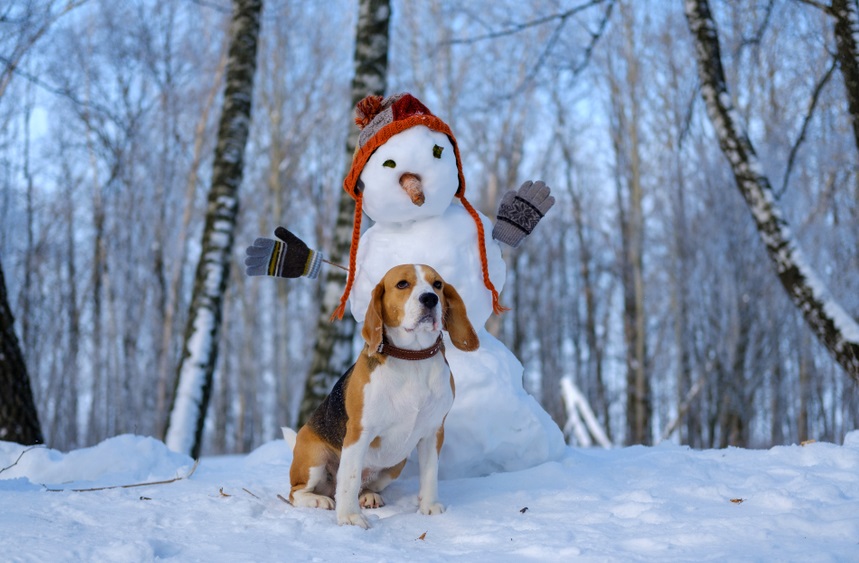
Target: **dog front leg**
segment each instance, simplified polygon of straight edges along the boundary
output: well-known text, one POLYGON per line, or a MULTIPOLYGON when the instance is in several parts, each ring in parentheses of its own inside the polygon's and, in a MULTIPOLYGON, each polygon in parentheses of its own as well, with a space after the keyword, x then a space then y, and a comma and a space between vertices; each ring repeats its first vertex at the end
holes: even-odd
POLYGON ((443 438, 443 431, 439 429, 439 432, 430 436, 422 438, 418 443, 419 476, 420 480, 419 505, 420 512, 427 515, 441 514, 446 509, 438 500, 438 456, 443 438))
POLYGON ((362 474, 365 456, 369 446, 370 440, 368 432, 362 432, 358 440, 347 446, 342 448, 339 468, 337 472, 337 482, 335 496, 338 525, 356 525, 365 529, 369 529, 369 523, 361 513, 359 502, 359 494, 362 482, 362 474))

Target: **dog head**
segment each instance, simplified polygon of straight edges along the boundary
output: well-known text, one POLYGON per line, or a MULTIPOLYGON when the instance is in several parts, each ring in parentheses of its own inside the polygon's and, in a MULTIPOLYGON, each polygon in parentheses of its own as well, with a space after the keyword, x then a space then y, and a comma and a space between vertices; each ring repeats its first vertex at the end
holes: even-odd
POLYGON ((366 314, 362 334, 372 354, 382 341, 384 327, 401 329, 409 333, 418 332, 436 333, 443 328, 448 332, 453 345, 462 351, 472 351, 478 348, 479 340, 466 314, 466 308, 461 298, 453 286, 446 283, 434 269, 425 265, 400 265, 389 270, 375 288, 366 314))

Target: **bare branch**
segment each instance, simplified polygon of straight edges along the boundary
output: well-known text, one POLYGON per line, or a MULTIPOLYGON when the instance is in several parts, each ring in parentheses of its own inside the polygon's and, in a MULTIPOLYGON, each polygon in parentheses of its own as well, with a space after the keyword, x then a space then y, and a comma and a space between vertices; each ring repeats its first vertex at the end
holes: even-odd
POLYGON ((834 71, 837 66, 837 59, 833 57, 832 62, 824 75, 816 86, 813 92, 808 111, 805 116, 799 135, 792 147, 790 152, 786 169, 783 179, 781 190, 775 193, 777 199, 780 199, 786 190, 789 179, 795 160, 796 155, 801 144, 804 140, 808 125, 812 118, 821 93, 823 89, 828 82, 834 71))
MULTIPOLYGON (((544 46, 534 66, 512 92, 499 97, 499 100, 508 100, 522 93, 533 81, 539 71, 545 63, 558 40, 565 24, 567 16, 561 18, 552 34, 544 46)), ((572 76, 576 77, 586 68, 591 58, 594 48, 603 34, 610 18, 616 0, 610 0, 595 32, 590 32, 590 43, 585 47, 583 59, 572 69, 572 76)), ((606 0, 598 0, 586 6, 580 6, 579 9, 602 3, 606 0)))
MULTIPOLYGON (((471 44, 516 34, 528 29, 542 25, 560 19, 561 25, 570 17, 586 9, 602 4, 605 0, 592 0, 588 2, 565 11, 553 14, 518 24, 513 25, 505 29, 488 33, 470 38, 454 39, 447 42, 449 44, 471 44)), ((611 0, 612 5, 615 0, 611 0)))
POLYGON ((832 16, 832 7, 816 0, 796 0, 805 4, 816 8, 821 10, 827 14, 832 16))
POLYGON ((774 4, 774 0, 769 0, 765 9, 763 21, 753 36, 748 39, 744 39, 740 46, 741 47, 753 45, 759 46, 761 42, 766 29, 769 25, 770 20, 773 10, 774 4))
POLYGON ((30 446, 22 451, 18 457, 15 462, 6 467, 0 468, 0 474, 8 470, 17 465, 26 453, 36 448, 40 448, 45 447, 42 443, 38 445, 30 446))
POLYGON ((700 85, 698 85, 692 94, 687 105, 687 110, 683 120, 683 126, 680 132, 677 143, 678 149, 682 147, 686 137, 690 130, 694 113, 695 104, 699 97, 700 93, 700 85))
POLYGON ((690 408, 693 401, 704 387, 706 380, 706 376, 701 376, 694 384, 688 392, 679 406, 677 415, 666 427, 661 437, 661 441, 667 440, 679 427, 684 417, 690 408))
POLYGON ((3 62, 7 66, 0 73, 0 98, 2 98, 8 86, 27 52, 42 38, 47 31, 59 18, 87 2, 87 0, 79 0, 75 1, 69 1, 58 13, 47 18, 42 24, 31 36, 19 39, 19 43, 15 46, 11 55, 9 58, 4 57, 0 58, 0 62, 3 62))

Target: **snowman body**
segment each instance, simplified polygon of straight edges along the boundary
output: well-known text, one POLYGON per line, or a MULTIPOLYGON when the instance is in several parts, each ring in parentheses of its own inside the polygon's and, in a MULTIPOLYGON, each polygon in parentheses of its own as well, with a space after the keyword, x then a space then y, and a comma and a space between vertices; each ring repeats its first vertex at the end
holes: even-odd
MULTIPOLYGON (((462 352, 446 341, 445 354, 457 387, 454 404, 445 422, 445 436, 440 474, 449 478, 523 469, 562 456, 564 441, 559 428, 522 385, 523 367, 516 357, 484 327, 492 311, 492 296, 484 284, 475 221, 454 196, 458 186, 458 171, 453 150, 446 135, 418 126, 393 136, 370 157, 361 175, 365 212, 375 223, 361 237, 357 255, 354 287, 350 297, 352 315, 362 323, 373 288, 390 268, 403 263, 427 264, 437 270, 446 281, 455 287, 465 303, 468 316, 480 339, 480 347, 474 352, 462 352), (423 203, 415 204, 417 190, 423 203), (418 178, 418 184, 410 183, 412 178, 418 178)), ((485 241, 489 277, 500 292, 506 273, 499 245, 493 241, 485 241)), ((492 225, 484 215, 479 214, 485 233, 492 233, 492 225)))

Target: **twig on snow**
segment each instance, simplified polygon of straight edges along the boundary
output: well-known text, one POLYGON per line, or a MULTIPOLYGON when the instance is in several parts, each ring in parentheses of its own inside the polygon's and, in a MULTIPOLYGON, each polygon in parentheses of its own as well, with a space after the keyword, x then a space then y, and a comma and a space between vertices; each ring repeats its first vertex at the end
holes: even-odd
POLYGON ((168 484, 183 480, 188 479, 194 474, 199 463, 199 459, 197 459, 189 473, 183 476, 178 476, 174 478, 166 480, 131 484, 106 486, 101 487, 74 489, 52 489, 46 488, 46 491, 51 492, 90 492, 117 489, 123 489, 168 484))
POLYGON ((18 463, 26 453, 36 448, 46 447, 42 444, 31 446, 22 451, 14 463, 1 469, 0 470, 0 474, 7 470, 17 465, 18 463))

